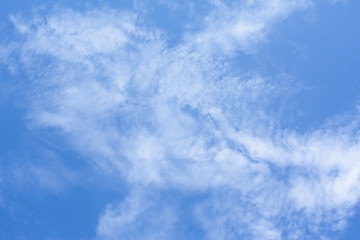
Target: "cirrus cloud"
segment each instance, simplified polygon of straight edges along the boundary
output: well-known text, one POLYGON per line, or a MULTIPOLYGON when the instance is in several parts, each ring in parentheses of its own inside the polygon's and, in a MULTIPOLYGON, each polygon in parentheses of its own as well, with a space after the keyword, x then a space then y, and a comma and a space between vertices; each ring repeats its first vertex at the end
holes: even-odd
POLYGON ((355 115, 341 122, 331 120, 320 128, 301 133, 281 127, 282 110, 280 104, 291 92, 287 81, 279 81, 255 72, 235 72, 228 59, 239 51, 251 53, 271 29, 272 25, 294 12, 311 6, 311 1, 291 1, 273 0, 233 2, 211 1, 212 12, 206 16, 202 31, 183 33, 183 41, 176 46, 168 47, 166 32, 146 25, 140 13, 103 9, 82 13, 67 9, 54 10, 44 18, 36 17, 27 22, 19 15, 11 19, 23 38, 15 50, 31 81, 28 92, 30 121, 38 127, 50 128, 66 136, 76 149, 103 171, 115 172, 119 175, 118 180, 126 182, 132 190, 120 205, 109 205, 100 217, 96 239, 148 239, 181 238, 184 231, 205 239, 302 239, 313 236, 324 237, 330 232, 340 230, 345 226, 345 221, 358 201, 360 193, 359 185, 360 167, 359 124, 355 115))

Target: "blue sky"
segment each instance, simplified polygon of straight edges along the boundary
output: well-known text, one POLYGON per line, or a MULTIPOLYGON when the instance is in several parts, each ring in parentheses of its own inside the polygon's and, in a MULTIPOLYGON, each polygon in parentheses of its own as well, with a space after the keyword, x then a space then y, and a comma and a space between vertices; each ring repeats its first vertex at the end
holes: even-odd
POLYGON ((360 2, 352 0, 274 0, 144 1, 20 1, 0 2, 0 239, 43 240, 183 239, 359 239, 360 159, 360 29, 360 2))

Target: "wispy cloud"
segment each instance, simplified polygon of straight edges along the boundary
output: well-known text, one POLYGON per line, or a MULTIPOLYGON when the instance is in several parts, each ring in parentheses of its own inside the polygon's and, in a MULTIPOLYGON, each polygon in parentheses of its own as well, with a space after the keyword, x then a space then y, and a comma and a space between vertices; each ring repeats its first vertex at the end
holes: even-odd
POLYGON ((225 52, 231 53, 235 50, 239 49, 243 51, 249 51, 254 50, 254 46, 260 42, 266 35, 270 29, 271 25, 282 19, 286 18, 290 14, 295 11, 308 8, 312 5, 312 1, 306 0, 284 1, 280 0, 262 1, 251 1, 212 1, 215 6, 215 10, 207 17, 207 27, 195 37, 195 41, 198 45, 200 49, 205 47, 205 51, 208 52, 215 48, 225 52))
POLYGON ((206 18, 201 31, 185 33, 183 42, 171 48, 167 47, 166 32, 147 27, 139 14, 106 9, 90 11, 82 13, 67 9, 54 10, 44 18, 36 17, 25 22, 20 15, 11 19, 24 39, 21 43, 19 58, 28 74, 31 87, 28 93, 30 120, 37 126, 58 129, 73 143, 76 148, 105 171, 119 171, 119 181, 126 181, 132 191, 119 206, 109 206, 99 220, 98 239, 116 239, 120 236, 135 239, 152 239, 177 238, 177 226, 209 239, 231 239, 240 237, 254 239, 301 239, 307 236, 321 236, 344 227, 344 222, 359 198, 360 154, 358 124, 354 117, 335 126, 325 125, 320 129, 300 133, 280 127, 281 107, 277 106, 278 101, 286 97, 291 90, 287 85, 255 72, 235 72, 226 59, 238 51, 251 52, 271 29, 272 24, 287 17, 292 12, 311 6, 311 1, 289 1, 273 0, 232 2, 211 1, 213 10, 206 18), (192 222, 197 229, 190 229, 185 220, 192 222), (178 192, 177 202, 168 196, 178 192))

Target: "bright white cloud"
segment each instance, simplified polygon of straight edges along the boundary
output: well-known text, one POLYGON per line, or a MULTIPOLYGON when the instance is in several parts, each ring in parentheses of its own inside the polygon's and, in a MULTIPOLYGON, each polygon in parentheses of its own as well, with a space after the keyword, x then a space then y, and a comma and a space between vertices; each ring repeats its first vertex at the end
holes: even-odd
POLYGON ((280 111, 273 105, 291 91, 283 84, 255 73, 234 74, 226 63, 226 57, 239 49, 248 52, 265 36, 274 22, 285 18, 294 11, 311 6, 311 1, 245 1, 239 4, 213 1, 214 10, 206 19, 206 26, 200 32, 186 34, 184 42, 172 48, 166 48, 166 34, 146 27, 137 14, 106 9, 81 13, 68 10, 55 10, 44 19, 37 18, 26 22, 20 17, 13 17, 12 21, 25 39, 20 50, 20 57, 31 79, 29 118, 38 126, 59 129, 73 142, 75 147, 106 171, 119 170, 119 181, 125 180, 133 190, 119 206, 109 206, 99 220, 98 239, 117 239, 121 236, 128 236, 132 239, 145 239, 138 230, 148 226, 144 231, 147 239, 163 239, 175 236, 177 224, 181 224, 186 216, 190 216, 193 222, 208 239, 235 239, 239 237, 254 239, 300 239, 309 234, 322 235, 325 229, 337 230, 359 199, 360 154, 358 122, 344 123, 335 129, 328 126, 301 134, 279 128, 280 111), (165 197, 173 191, 180 192, 182 201, 177 202, 165 197), (185 202, 188 206, 183 214, 180 209, 185 202))

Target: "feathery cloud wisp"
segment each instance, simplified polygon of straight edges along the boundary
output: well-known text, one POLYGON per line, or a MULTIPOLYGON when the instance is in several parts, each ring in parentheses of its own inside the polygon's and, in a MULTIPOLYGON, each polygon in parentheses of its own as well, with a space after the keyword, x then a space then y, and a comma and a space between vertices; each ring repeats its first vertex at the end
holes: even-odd
POLYGON ((343 122, 336 130, 328 126, 301 134, 280 127, 278 123, 281 113, 276 107, 277 101, 287 95, 289 90, 280 83, 254 72, 235 73, 226 58, 238 51, 251 52, 266 35, 273 23, 285 18, 294 11, 311 6, 311 1, 245 1, 240 4, 213 1, 213 10, 207 17, 203 29, 198 32, 184 34, 184 42, 168 48, 165 32, 145 26, 139 14, 105 9, 80 13, 69 10, 54 11, 44 19, 38 18, 26 22, 20 17, 12 17, 13 22, 24 39, 18 52, 21 61, 31 79, 29 117, 35 125, 61 130, 79 151, 105 171, 119 171, 119 181, 125 181, 133 190, 119 206, 109 206, 99 220, 98 239, 116 239, 120 236, 129 236, 133 239, 146 239, 173 238, 181 236, 181 230, 191 231, 189 220, 197 227, 196 233, 210 239, 230 239, 239 237, 257 239, 298 239, 311 234, 318 236, 343 227, 344 221, 359 198, 360 155, 358 121, 343 122), (139 233, 145 224, 151 227, 139 233), (186 206, 184 213, 179 210, 180 206, 186 206), (170 198, 175 193, 178 199, 170 198))

